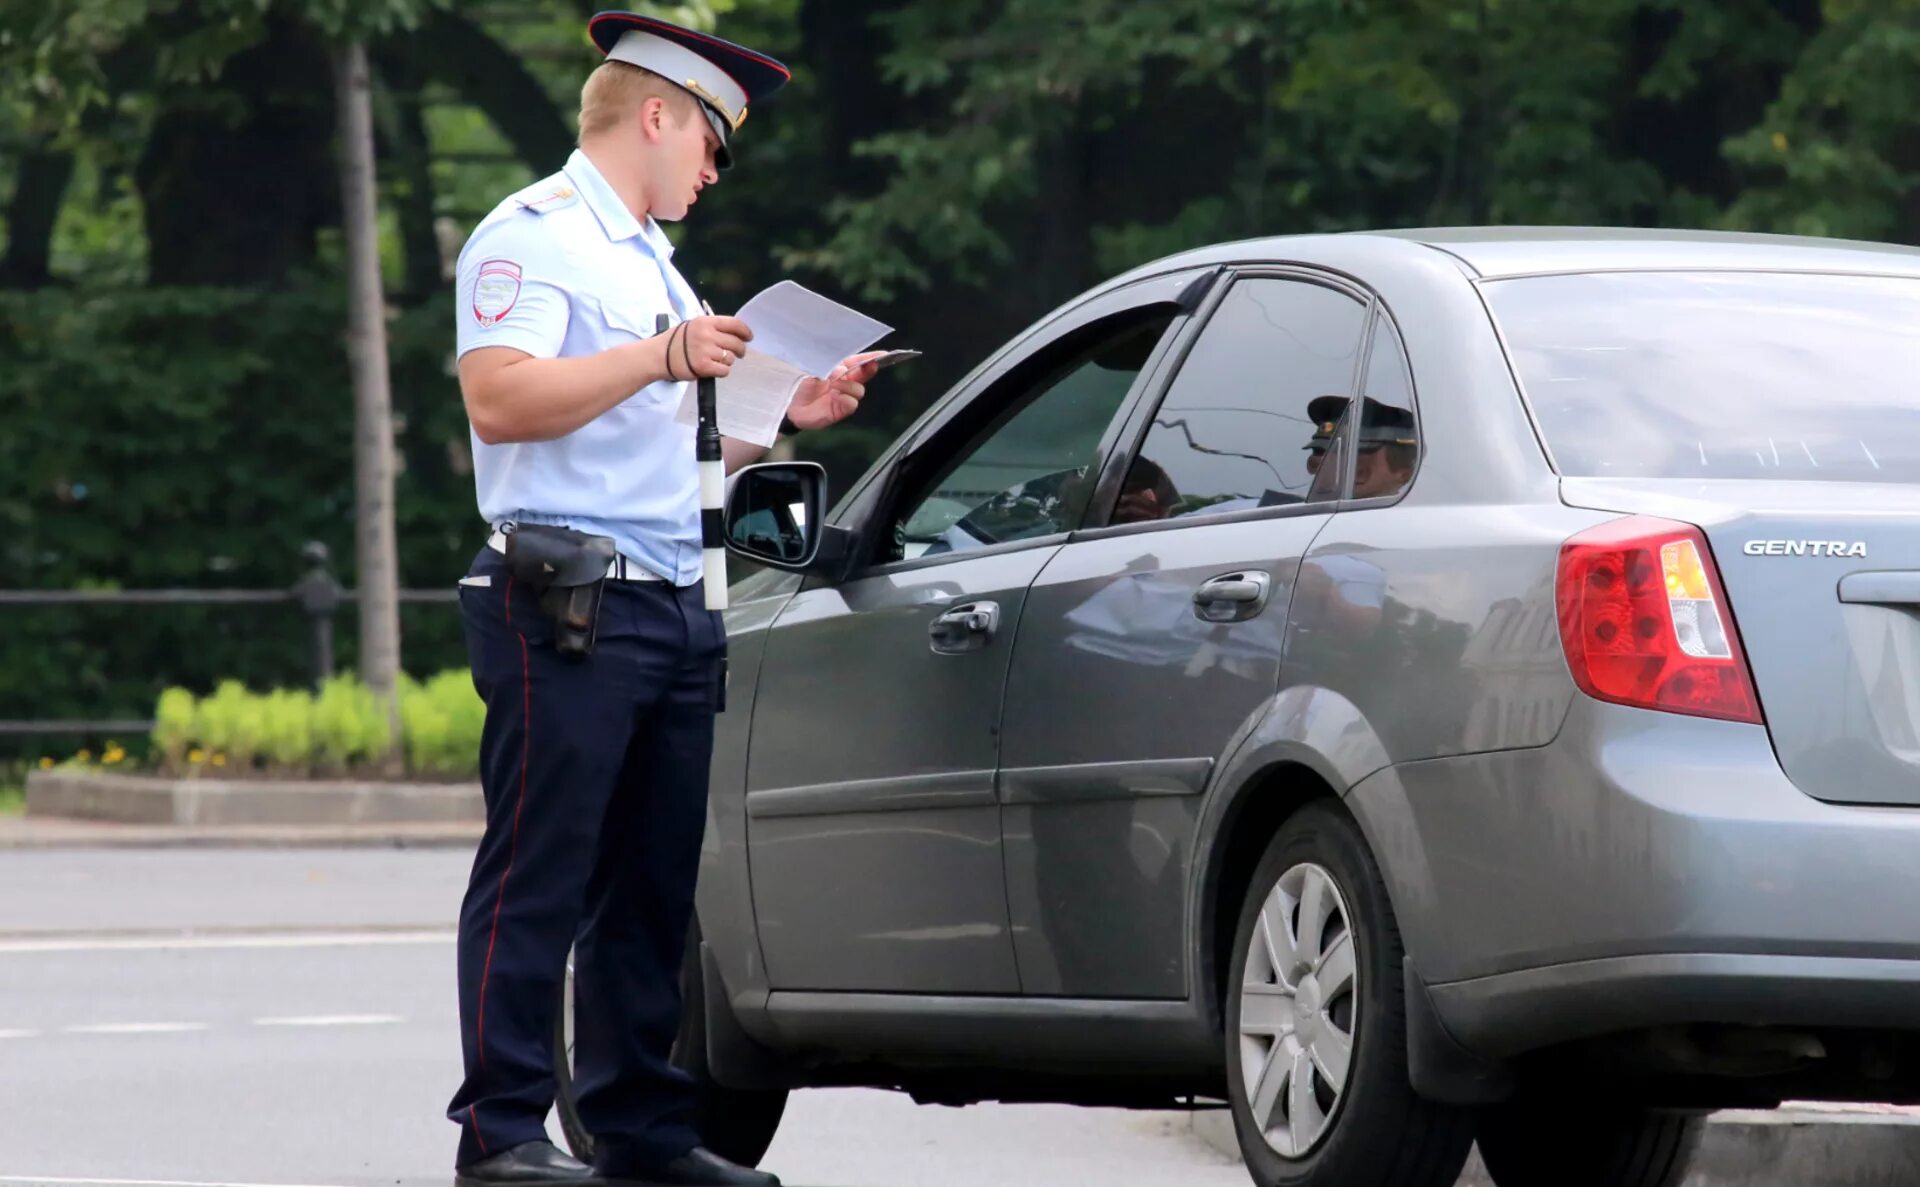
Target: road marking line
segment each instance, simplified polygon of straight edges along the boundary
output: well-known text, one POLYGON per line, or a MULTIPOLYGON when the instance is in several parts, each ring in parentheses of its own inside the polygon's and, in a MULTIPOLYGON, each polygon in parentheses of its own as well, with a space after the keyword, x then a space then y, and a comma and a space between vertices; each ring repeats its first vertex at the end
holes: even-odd
POLYGON ((9 1039, 37 1037, 40 1031, 32 1029, 0 1029, 0 1040, 9 1039))
POLYGON ((279 949, 436 944, 453 943, 457 934, 451 930, 401 932, 355 932, 229 936, 184 936, 140 938, 89 938, 27 939, 0 941, 0 955, 105 951, 144 951, 238 949, 279 949))
POLYGON ((302 1016, 261 1018, 253 1020, 254 1026, 314 1027, 360 1025, 373 1025, 399 1023, 404 1021, 404 1017, 388 1014, 364 1014, 358 1015, 302 1016))
POLYGON ((167 1180, 90 1178, 0 1175, 0 1183, 25 1184, 35 1187, 154 1187, 333 1187, 333 1185, 280 1184, 167 1180))
POLYGON ((62 1028, 64 1033, 116 1035, 128 1034, 177 1033, 207 1030, 208 1026, 204 1023, 176 1022, 154 1022, 150 1023, 114 1023, 81 1025, 62 1028))

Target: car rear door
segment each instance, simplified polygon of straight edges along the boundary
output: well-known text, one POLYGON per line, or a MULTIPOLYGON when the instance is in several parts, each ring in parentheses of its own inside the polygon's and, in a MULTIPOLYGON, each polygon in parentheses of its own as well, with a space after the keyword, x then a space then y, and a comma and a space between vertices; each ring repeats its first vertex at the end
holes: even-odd
POLYGON ((1234 734, 1263 710, 1278 687, 1287 613, 1299 564, 1338 498, 1344 459, 1324 450, 1354 386, 1370 298, 1342 280, 1301 270, 1244 273, 1223 278, 1161 399, 1143 402, 1128 438, 1139 445, 1117 457, 1091 521, 1048 561, 1028 595, 1009 675, 1000 771, 1009 900, 1023 991, 1035 995, 1181 998, 1188 992, 1182 938, 1186 882, 1203 789, 1234 734))
POLYGON ((1028 587, 1080 519, 1133 388, 1182 314, 1179 284, 1169 279, 1125 289, 1065 313, 991 366, 971 390, 930 421, 872 497, 854 500, 864 554, 850 579, 800 591, 769 628, 753 714, 746 799, 753 900, 769 983, 782 990, 1013 994, 1020 989, 1009 930, 995 774, 1008 666, 1028 587))

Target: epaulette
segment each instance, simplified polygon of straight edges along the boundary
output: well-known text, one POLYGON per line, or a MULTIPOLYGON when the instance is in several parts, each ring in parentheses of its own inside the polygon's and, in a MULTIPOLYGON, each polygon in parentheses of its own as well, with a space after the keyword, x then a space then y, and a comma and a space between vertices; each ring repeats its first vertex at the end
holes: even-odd
POLYGON ((513 199, 517 206, 541 215, 545 215, 572 205, 581 199, 578 191, 563 173, 544 180, 516 194, 513 199))

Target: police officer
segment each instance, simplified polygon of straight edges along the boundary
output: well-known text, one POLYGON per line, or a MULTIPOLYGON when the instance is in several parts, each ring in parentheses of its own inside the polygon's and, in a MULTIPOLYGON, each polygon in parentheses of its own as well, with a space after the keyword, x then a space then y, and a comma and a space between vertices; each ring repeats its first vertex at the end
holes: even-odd
MULTIPOLYGON (((1417 460, 1417 436, 1411 411, 1370 399, 1363 404, 1362 422, 1356 440, 1353 500, 1393 495, 1410 483, 1417 460)), ((1308 402, 1307 415, 1316 427, 1305 448, 1310 451, 1306 469, 1316 478, 1349 400, 1345 396, 1325 395, 1308 402)))
MULTIPOLYGON (((588 31, 606 58, 582 88, 579 147, 560 172, 506 199, 480 223, 461 253, 456 290, 460 385, 471 424, 479 510, 495 531, 459 584, 471 667, 487 712, 480 765, 488 818, 461 911, 457 961, 465 1077, 448 1110, 460 1128, 455 1183, 778 1184, 773 1176, 735 1166, 699 1146, 690 1078, 668 1063, 682 1008, 678 986, 703 830, 714 713, 723 694, 723 624, 704 604, 694 430, 674 422, 688 380, 726 376, 753 336, 740 320, 704 315, 658 224, 681 219, 731 162, 731 143, 750 107, 789 80, 781 62, 726 41, 632 13, 599 13, 588 31), (585 654, 567 654, 535 580, 506 555, 519 546, 602 547, 597 624, 585 654), (580 1119, 597 1140, 592 1170, 547 1142, 544 1122, 553 1100, 552 1043, 570 946, 576 954, 576 1078, 580 1119)), ((862 354, 799 389, 788 414, 794 428, 823 428, 855 410, 872 370, 862 354)), ((759 456, 755 446, 724 442, 730 470, 759 456)))

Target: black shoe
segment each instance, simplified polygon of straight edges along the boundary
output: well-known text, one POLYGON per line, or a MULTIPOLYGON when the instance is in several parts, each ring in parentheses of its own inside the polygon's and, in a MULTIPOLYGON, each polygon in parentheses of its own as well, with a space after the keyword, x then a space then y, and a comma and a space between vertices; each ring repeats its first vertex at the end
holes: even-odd
POLYGON ((570 1187, 599 1187, 603 1182, 587 1165, 562 1152, 549 1141, 537 1140, 518 1145, 500 1153, 456 1169, 455 1187, 537 1187, 541 1185, 566 1185, 570 1187))
POLYGON ((609 1187, 780 1187, 780 1180, 772 1174, 739 1166, 702 1147, 697 1147, 678 1158, 637 1178, 604 1176, 602 1181, 609 1187))

